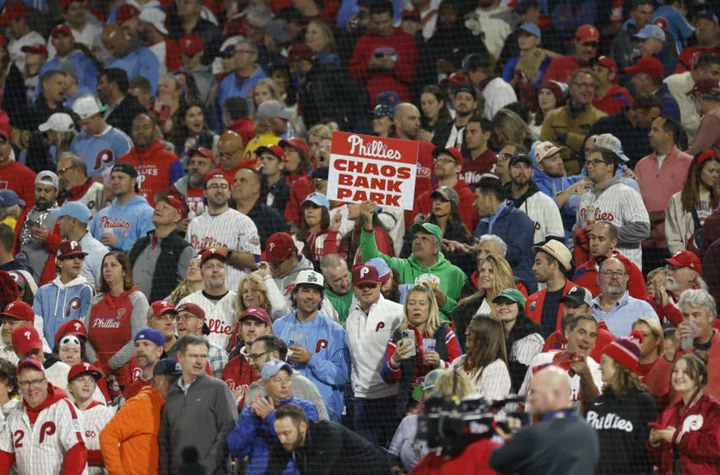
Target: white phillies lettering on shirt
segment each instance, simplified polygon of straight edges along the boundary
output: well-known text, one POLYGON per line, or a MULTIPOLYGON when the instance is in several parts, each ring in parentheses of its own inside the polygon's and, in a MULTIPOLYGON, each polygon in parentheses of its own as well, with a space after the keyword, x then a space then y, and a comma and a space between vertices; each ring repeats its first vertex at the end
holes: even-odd
POLYGON ((110 319, 101 319, 99 318, 94 320, 93 324, 93 328, 116 329, 120 329, 121 322, 116 320, 110 319))
POLYGON ((613 413, 606 414, 605 416, 599 417, 597 413, 592 410, 588 412, 587 421, 595 430, 608 429, 615 429, 633 433, 633 426, 632 422, 628 421, 613 413))

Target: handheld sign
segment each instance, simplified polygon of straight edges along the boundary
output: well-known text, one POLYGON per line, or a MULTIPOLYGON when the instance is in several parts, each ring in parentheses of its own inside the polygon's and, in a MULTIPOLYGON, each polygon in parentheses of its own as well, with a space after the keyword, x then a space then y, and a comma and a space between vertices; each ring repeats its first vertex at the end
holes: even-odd
POLYGON ((341 132, 334 132, 332 137, 327 196, 331 200, 353 203, 358 203, 369 200, 383 206, 394 206, 409 210, 413 210, 415 185, 419 146, 417 142, 391 138, 385 138, 341 132))

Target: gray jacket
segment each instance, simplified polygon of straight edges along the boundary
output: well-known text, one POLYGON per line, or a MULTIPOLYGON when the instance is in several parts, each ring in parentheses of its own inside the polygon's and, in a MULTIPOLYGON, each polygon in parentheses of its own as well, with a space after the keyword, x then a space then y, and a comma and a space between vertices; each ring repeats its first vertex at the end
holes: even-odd
MULTIPOLYGON (((294 371, 291 377, 293 393, 294 397, 312 402, 317 409, 320 420, 329 420, 329 416, 322 397, 318 389, 312 381, 306 377, 294 371)), ((267 393, 261 381, 256 381, 250 385, 246 394, 244 402, 244 407, 248 407, 257 395, 267 396, 267 393)))
POLYGON ((173 475, 178 473, 178 468, 182 463, 181 453, 185 447, 194 446, 199 454, 199 461, 203 466, 207 475, 223 475, 230 473, 229 454, 226 442, 227 435, 233 428, 238 417, 237 407, 229 387, 221 380, 204 374, 198 377, 185 391, 180 385, 182 378, 172 386, 165 401, 158 438, 160 453, 160 474, 165 475, 173 475))
POLYGON ((272 278, 275 284, 286 300, 288 308, 292 308, 291 295, 292 289, 294 288, 294 284, 298 274, 304 270, 314 270, 312 262, 301 255, 298 255, 298 262, 295 268, 287 275, 281 278, 272 278))

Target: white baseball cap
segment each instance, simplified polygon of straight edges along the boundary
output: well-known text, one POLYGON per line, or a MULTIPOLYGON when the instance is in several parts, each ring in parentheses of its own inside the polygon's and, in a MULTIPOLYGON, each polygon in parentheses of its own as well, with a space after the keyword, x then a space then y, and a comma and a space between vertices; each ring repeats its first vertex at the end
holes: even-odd
POLYGON ((59 190, 59 180, 56 174, 48 170, 44 170, 37 174, 35 181, 35 185, 40 184, 51 185, 57 190, 59 190))
POLYGON ((622 148, 622 144, 620 140, 612 134, 607 133, 605 134, 601 134, 596 136, 595 141, 592 148, 597 149, 608 151, 614 153, 619 157, 621 161, 626 163, 629 162, 629 158, 625 155, 622 148))
POLYGON ((94 96, 90 95, 86 95, 79 98, 74 102, 73 107, 73 112, 79 116, 80 120, 84 120, 89 118, 95 115, 100 113, 100 106, 98 102, 94 96))
POLYGON ((567 147, 562 146, 558 146, 552 142, 546 141, 539 144, 535 147, 535 157, 538 164, 547 158, 557 153, 567 149, 567 147))
POLYGON ((139 15, 139 19, 144 22, 152 24, 155 28, 163 34, 168 35, 169 33, 165 25, 166 15, 163 11, 158 8, 152 7, 148 8, 144 8, 139 15))
POLYGON ((324 278, 322 274, 318 272, 311 270, 300 271, 297 276, 295 282, 295 286, 304 285, 314 285, 323 288, 324 286, 324 278))
POLYGON ((66 113, 53 113, 46 122, 42 123, 38 127, 39 132, 46 132, 50 130, 57 132, 69 132, 74 130, 75 126, 71 116, 66 113))

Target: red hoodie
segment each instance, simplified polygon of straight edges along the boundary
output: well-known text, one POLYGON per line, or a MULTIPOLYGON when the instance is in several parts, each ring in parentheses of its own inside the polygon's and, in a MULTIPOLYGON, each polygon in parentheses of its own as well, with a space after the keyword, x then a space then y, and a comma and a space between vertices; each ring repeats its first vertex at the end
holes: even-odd
POLYGON ((165 149, 161 141, 155 141, 148 149, 141 151, 134 147, 126 154, 118 158, 118 162, 129 163, 135 167, 139 175, 138 180, 139 189, 139 194, 146 198, 150 205, 154 207, 154 198, 155 194, 166 190, 172 185, 171 180, 171 168, 178 161, 178 157, 173 153, 165 149))
POLYGON ((239 134, 243 140, 243 144, 248 144, 255 134, 254 130, 255 126, 254 121, 250 117, 246 117, 237 120, 232 123, 228 128, 230 130, 235 132, 239 134))
POLYGON ((239 407, 243 407, 246 394, 250 385, 254 382, 261 379, 253 373, 252 368, 244 355, 240 354, 229 360, 223 371, 222 378, 233 392, 241 392, 241 398, 237 403, 239 407))
MULTIPOLYGON (((479 216, 473 205, 475 198, 474 192, 470 189, 468 184, 463 180, 458 180, 453 188, 459 196, 460 200, 458 210, 460 217, 468 230, 473 233, 479 221, 479 216)), ((426 214, 430 214, 432 207, 432 202, 431 195, 433 191, 437 190, 437 185, 430 190, 425 191, 416 199, 413 214, 421 213, 426 214)))
POLYGON ((404 102, 410 101, 410 87, 416 76, 418 61, 418 54, 414 38, 400 29, 396 27, 388 37, 382 37, 371 31, 360 38, 355 45, 354 53, 350 61, 348 68, 350 75, 357 81, 364 84, 370 95, 372 104, 379 94, 385 91, 395 90, 404 102), (393 51, 397 58, 392 71, 370 71, 369 63, 376 53, 376 50, 381 50, 393 51))

